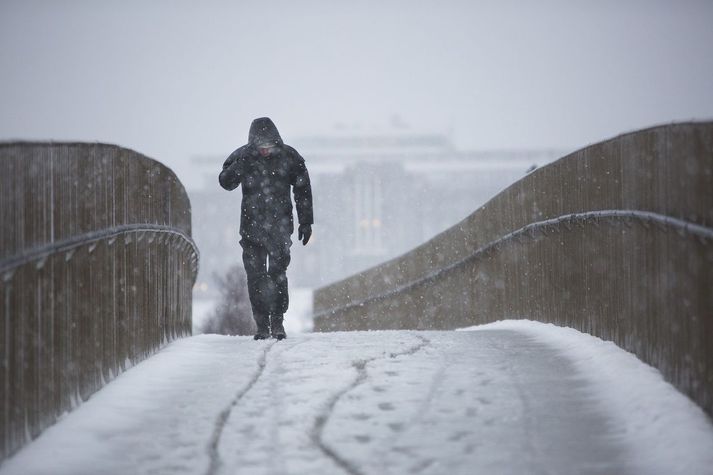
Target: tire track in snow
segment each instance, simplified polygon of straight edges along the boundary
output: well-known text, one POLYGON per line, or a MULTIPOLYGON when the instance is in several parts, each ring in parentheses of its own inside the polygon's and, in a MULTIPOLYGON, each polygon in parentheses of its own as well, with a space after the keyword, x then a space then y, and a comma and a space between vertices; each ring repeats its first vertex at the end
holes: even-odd
MULTIPOLYGON (((350 475, 363 475, 360 469, 323 441, 322 437, 324 428, 332 415, 335 407, 341 398, 364 383, 368 377, 367 369, 366 368, 367 364, 383 357, 375 357, 362 360, 356 360, 352 362, 352 366, 357 370, 357 376, 353 382, 349 386, 334 394, 330 400, 326 404, 322 413, 316 417, 311 433, 312 442, 328 457, 337 465, 350 475)), ((392 358, 411 355, 419 351, 430 344, 430 340, 417 334, 415 335, 421 342, 401 352, 391 353, 388 356, 392 358)))
POLYGON ((217 418, 212 436, 208 445, 208 454, 210 458, 210 463, 206 475, 214 475, 218 473, 221 463, 218 447, 222 433, 232 410, 240 401, 252 388, 260 378, 264 372, 266 365, 267 355, 276 342, 270 342, 264 349, 262 354, 258 359, 258 368, 248 382, 235 396, 232 400, 220 413, 217 418))

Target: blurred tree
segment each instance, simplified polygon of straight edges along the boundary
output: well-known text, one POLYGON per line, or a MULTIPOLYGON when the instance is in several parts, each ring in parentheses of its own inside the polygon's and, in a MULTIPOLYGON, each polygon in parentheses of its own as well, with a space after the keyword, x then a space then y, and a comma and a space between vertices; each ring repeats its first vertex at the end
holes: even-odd
POLYGON ((230 335, 252 335, 257 331, 253 318, 248 294, 245 270, 239 265, 231 266, 223 277, 214 273, 213 277, 218 286, 221 297, 216 307, 203 325, 202 332, 230 335))

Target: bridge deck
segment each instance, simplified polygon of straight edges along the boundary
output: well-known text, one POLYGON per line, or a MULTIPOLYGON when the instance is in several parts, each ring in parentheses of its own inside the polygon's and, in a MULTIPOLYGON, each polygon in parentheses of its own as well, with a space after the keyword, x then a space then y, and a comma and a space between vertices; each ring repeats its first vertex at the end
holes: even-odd
POLYGON ((468 332, 366 332, 296 335, 283 342, 256 342, 244 337, 197 336, 172 343, 157 355, 124 373, 3 465, 0 474, 249 473, 253 474, 514 473, 705 473, 713 464, 713 426, 698 408, 660 379, 660 375, 619 349, 577 332, 535 325, 468 332), (569 331, 569 349, 555 337, 543 339, 543 334, 569 331))

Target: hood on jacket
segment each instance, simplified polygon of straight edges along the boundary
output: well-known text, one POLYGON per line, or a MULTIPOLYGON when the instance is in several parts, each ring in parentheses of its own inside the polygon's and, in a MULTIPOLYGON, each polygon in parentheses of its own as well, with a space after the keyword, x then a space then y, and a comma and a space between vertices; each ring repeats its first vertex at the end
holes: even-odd
POLYGON ((264 117, 253 120, 249 132, 248 143, 256 147, 269 145, 270 146, 282 146, 283 142, 275 125, 270 118, 264 117))

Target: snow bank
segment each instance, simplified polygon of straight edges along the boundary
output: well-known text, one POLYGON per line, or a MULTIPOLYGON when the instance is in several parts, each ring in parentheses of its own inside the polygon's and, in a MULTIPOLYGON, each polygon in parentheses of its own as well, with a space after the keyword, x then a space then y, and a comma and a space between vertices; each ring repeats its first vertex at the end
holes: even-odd
POLYGON ((459 329, 465 331, 511 330, 524 332, 538 340, 559 350, 566 356, 590 383, 594 400, 621 421, 621 437, 633 452, 632 468, 636 473, 687 474, 713 474, 713 423, 700 407, 664 379, 658 370, 644 363, 635 356, 610 342, 573 329, 527 320, 506 320, 488 324, 459 329))

